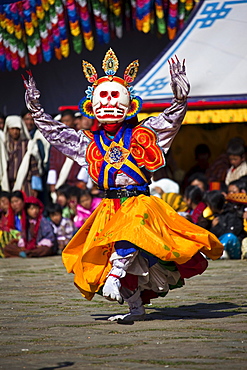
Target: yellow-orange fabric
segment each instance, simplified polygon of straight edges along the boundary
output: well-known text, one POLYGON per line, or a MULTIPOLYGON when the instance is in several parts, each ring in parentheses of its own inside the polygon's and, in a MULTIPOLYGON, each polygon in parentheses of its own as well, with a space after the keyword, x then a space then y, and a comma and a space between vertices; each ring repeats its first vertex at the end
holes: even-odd
POLYGON ((105 282, 107 275, 112 267, 109 259, 114 249, 114 242, 122 240, 126 240, 164 261, 174 261, 179 264, 183 264, 199 251, 201 251, 207 256, 212 259, 218 259, 221 255, 223 250, 223 246, 215 236, 206 230, 191 223, 183 217, 178 215, 171 207, 158 197, 140 195, 137 197, 128 198, 116 212, 114 206, 114 201, 110 199, 103 199, 99 206, 72 239, 64 250, 62 256, 63 262, 68 272, 75 274, 74 282, 86 299, 91 300, 95 294, 105 282))

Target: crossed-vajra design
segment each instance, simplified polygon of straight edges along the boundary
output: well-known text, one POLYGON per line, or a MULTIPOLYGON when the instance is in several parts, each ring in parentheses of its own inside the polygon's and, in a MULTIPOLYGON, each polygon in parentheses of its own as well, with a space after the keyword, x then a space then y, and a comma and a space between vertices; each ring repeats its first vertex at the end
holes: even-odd
POLYGON ((106 162, 112 165, 116 168, 120 169, 122 165, 126 159, 129 155, 130 154, 129 150, 114 142, 112 142, 109 148, 106 153, 104 158, 106 162))
POLYGON ((112 148, 109 151, 109 156, 111 163, 122 162, 123 160, 123 155, 122 148, 120 146, 116 146, 112 148))

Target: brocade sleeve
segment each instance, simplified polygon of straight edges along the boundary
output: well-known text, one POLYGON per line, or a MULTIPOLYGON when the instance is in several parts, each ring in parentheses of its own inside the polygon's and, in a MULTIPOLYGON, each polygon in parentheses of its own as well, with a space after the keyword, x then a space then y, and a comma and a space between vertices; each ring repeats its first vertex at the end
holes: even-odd
POLYGON ((158 144, 163 150, 165 154, 167 153, 175 136, 179 130, 187 110, 187 100, 182 101, 178 101, 174 99, 171 106, 168 108, 157 117, 151 117, 146 120, 143 125, 155 131, 157 135, 158 139, 158 144))
POLYGON ((34 120, 35 124, 38 128, 46 140, 58 150, 68 157, 77 162, 81 166, 85 167, 87 165, 85 160, 86 150, 89 143, 89 140, 85 134, 81 131, 77 132, 73 129, 68 127, 64 124, 58 121, 53 120, 53 118, 48 114, 44 112, 44 109, 39 102, 40 92, 37 88, 34 80, 32 75, 29 75, 29 80, 24 82, 26 90, 25 97, 26 106, 31 113, 34 120))
POLYGON ((187 97, 189 93, 190 89, 190 85, 187 76, 186 77, 185 60, 181 63, 175 55, 175 60, 172 58, 169 62, 170 67, 171 83, 171 88, 173 92, 174 96, 171 106, 162 113, 157 117, 151 117, 144 122, 144 126, 146 126, 154 130, 158 137, 158 143, 163 150, 165 154, 167 153, 175 136, 177 133, 181 125, 187 110, 187 97))
POLYGON ((34 121, 36 125, 43 135, 47 141, 66 156, 72 159, 77 162, 81 166, 86 166, 85 158, 86 154, 86 150, 89 143, 90 142, 86 135, 81 131, 76 132, 73 128, 69 128, 64 124, 58 121, 53 120, 52 117, 44 112, 40 111, 40 114, 35 113, 35 115, 33 114, 34 121))

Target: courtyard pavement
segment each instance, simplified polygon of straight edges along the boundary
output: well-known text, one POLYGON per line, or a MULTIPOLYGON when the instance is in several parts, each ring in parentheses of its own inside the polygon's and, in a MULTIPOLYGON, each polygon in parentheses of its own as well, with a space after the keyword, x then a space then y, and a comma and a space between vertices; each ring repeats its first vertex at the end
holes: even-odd
POLYGON ((1 300, 0 333, 0 369, 9 370, 27 369, 31 370, 74 369, 156 369, 195 370, 247 370, 247 260, 227 260, 209 261, 209 267, 203 275, 186 280, 186 285, 182 288, 171 291, 165 298, 158 298, 146 307, 147 320, 143 322, 136 322, 132 325, 121 325, 106 320, 110 315, 127 312, 127 306, 109 302, 97 295, 91 302, 85 300, 73 284, 73 275, 66 272, 60 256, 35 259, 0 259, 1 300))

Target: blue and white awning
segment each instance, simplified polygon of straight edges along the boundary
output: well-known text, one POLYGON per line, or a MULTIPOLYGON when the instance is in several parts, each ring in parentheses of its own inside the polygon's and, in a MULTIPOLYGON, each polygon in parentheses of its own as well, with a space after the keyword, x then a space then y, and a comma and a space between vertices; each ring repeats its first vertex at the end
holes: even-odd
POLYGON ((204 0, 196 9, 196 13, 192 15, 191 19, 187 26, 179 36, 166 48, 162 54, 139 78, 134 87, 136 94, 142 97, 144 103, 148 101, 163 101, 170 100, 172 96, 170 85, 170 80, 168 60, 176 55, 182 61, 185 57, 186 63, 187 74, 191 84, 191 90, 190 95, 191 99, 200 100, 205 99, 214 100, 243 99, 247 99, 247 48, 246 44, 247 26, 247 0, 234 0, 230 1, 218 0, 204 0))

